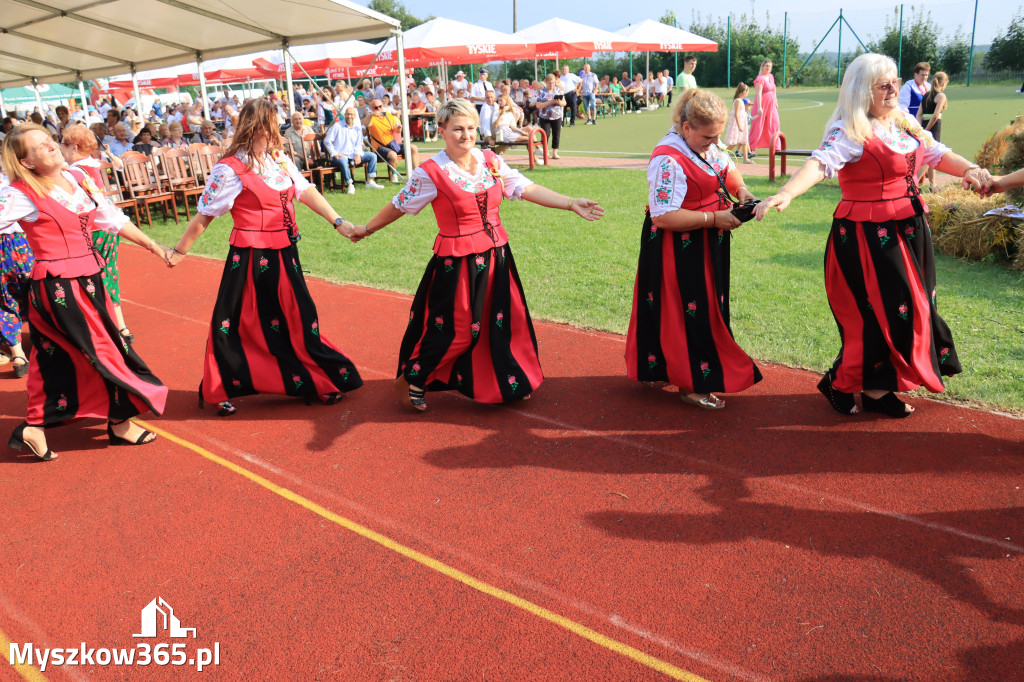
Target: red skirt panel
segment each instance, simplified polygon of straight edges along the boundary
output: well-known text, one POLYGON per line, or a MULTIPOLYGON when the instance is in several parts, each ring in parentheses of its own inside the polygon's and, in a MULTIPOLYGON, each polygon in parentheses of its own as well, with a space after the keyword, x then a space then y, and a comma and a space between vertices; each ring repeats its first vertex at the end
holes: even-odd
POLYGON ((309 397, 354 390, 363 384, 353 363, 332 343, 320 335, 317 310, 306 285, 295 246, 290 244, 284 249, 253 249, 232 247, 229 252, 214 309, 205 358, 201 394, 207 402, 219 402, 250 394, 272 394, 309 397))
POLYGON ((510 247, 506 244, 481 253, 464 256, 434 256, 428 265, 413 302, 409 322, 400 350, 398 375, 404 375, 410 384, 432 391, 456 390, 479 402, 498 403, 521 399, 540 386, 543 375, 538 355, 536 337, 510 247))
POLYGON ((667 231, 655 228, 648 212, 644 223, 626 351, 627 377, 640 381, 665 381, 679 387, 681 391, 698 393, 743 391, 762 379, 761 373, 753 361, 734 340, 729 323, 729 277, 731 232, 722 230, 667 231))
POLYGON ((833 385, 839 390, 851 393, 864 390, 908 391, 923 386, 933 393, 945 390, 942 377, 957 374, 961 369, 950 329, 938 313, 933 252, 929 227, 920 210, 909 219, 877 223, 834 220, 825 255, 825 284, 829 302, 838 327, 842 346, 833 367, 833 385))
POLYGON ((31 424, 53 424, 77 418, 92 417, 118 421, 150 410, 158 415, 164 411, 168 390, 120 335, 113 316, 113 309, 100 273, 71 279, 50 277, 31 281, 28 317, 32 345, 27 385, 28 395, 27 421, 31 424))

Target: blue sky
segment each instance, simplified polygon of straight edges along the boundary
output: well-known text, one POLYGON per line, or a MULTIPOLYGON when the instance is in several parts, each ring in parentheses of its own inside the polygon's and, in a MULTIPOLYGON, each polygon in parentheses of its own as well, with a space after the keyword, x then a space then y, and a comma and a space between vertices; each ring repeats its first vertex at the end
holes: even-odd
MULTIPOLYGON (((628 4, 618 0, 557 1, 545 0, 517 0, 518 26, 520 30, 555 16, 613 31, 646 18, 657 19, 669 9, 674 10, 683 29, 689 25, 695 9, 708 14, 704 7, 714 6, 715 16, 751 14, 760 20, 768 13, 772 24, 781 28, 784 12, 789 12, 790 33, 796 35, 804 49, 808 49, 823 36, 837 17, 840 8, 858 36, 865 42, 881 36, 887 19, 898 5, 880 0, 863 0, 854 10, 850 7, 856 3, 825 0, 760 0, 756 2, 736 0, 718 0, 713 3, 690 4, 684 5, 663 0, 631 0, 628 4), (628 6, 629 12, 623 13, 623 6, 628 6)), ((455 3, 432 0, 403 0, 407 10, 417 16, 436 15, 507 32, 512 32, 512 0, 489 0, 455 3)), ((986 44, 1006 29, 1014 12, 1024 0, 978 0, 977 44, 986 44)), ((974 9, 974 0, 922 2, 918 0, 916 7, 926 6, 940 27, 951 32, 960 26, 969 40, 974 9)), ((823 49, 835 51, 837 45, 837 33, 834 29, 824 42, 823 49)), ((853 37, 844 29, 843 46, 853 45, 853 37)), ((911 12, 910 2, 904 5, 905 22, 911 12)), ((366 6, 368 0, 355 0, 366 6)))

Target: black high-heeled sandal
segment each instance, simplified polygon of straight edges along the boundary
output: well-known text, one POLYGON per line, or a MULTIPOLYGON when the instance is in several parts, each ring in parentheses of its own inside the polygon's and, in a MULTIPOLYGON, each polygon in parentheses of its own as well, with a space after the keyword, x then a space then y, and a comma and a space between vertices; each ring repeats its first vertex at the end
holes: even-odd
POLYGON ((909 416, 913 413, 913 409, 908 409, 909 406, 898 398, 894 393, 890 392, 880 398, 876 399, 870 397, 863 393, 862 396, 863 409, 867 412, 873 412, 883 414, 890 417, 897 418, 904 418, 909 416))
POLYGON ((157 434, 149 430, 145 430, 133 441, 115 434, 113 430, 113 426, 122 424, 129 421, 127 418, 120 421, 108 421, 107 428, 107 433, 110 445, 118 446, 135 445, 144 445, 154 442, 157 438, 157 434))
POLYGON ((341 402, 344 398, 344 394, 340 392, 334 392, 320 396, 320 401, 325 405, 334 405, 341 402))
MULTIPOLYGON (((12 433, 8 443, 9 447, 17 451, 21 450, 26 444, 36 457, 44 461, 49 461, 57 458, 58 454, 47 448, 46 453, 40 454, 32 443, 24 440, 24 429, 28 426, 27 422, 22 422, 12 433)), ((42 426, 37 427, 42 429, 42 426)))
POLYGON ((23 378, 27 375, 29 368, 29 362, 26 357, 14 356, 12 359, 13 371, 15 378, 23 378))
POLYGON ((855 414, 856 404, 853 394, 840 391, 834 388, 832 384, 831 369, 823 377, 817 385, 817 389, 827 398, 830 404, 836 412, 845 415, 850 415, 855 414))

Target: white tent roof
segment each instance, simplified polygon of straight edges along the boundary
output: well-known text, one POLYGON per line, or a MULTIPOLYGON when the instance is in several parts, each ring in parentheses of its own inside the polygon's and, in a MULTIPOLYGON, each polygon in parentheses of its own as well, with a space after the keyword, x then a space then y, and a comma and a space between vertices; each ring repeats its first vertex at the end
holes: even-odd
POLYGON ((688 31, 649 19, 620 29, 614 32, 637 43, 636 51, 674 52, 718 51, 718 43, 712 40, 701 37, 688 31))
POLYGON ((581 56, 603 51, 626 51, 634 49, 632 41, 618 34, 609 32, 598 28, 555 17, 514 33, 513 36, 536 46, 536 55, 557 54, 567 57, 577 55, 581 56))
POLYGON ((400 26, 398 21, 347 0, 246 0, 237 11, 225 2, 212 3, 198 0, 0 0, 3 36, 0 46, 0 87, 27 85, 35 78, 40 82, 63 82, 112 76, 132 70, 155 69, 195 61, 200 54, 204 60, 281 47, 285 41, 294 46, 352 39, 385 37, 400 26))
MULTIPOLYGON (((497 59, 520 59, 533 56, 528 45, 516 36, 494 30, 441 17, 438 17, 405 31, 403 36, 405 56, 410 64, 423 65, 436 63, 442 59, 450 63, 479 63, 497 59)), ((394 64, 397 58, 396 39, 390 38, 380 53, 378 64, 394 64)), ((376 54, 379 46, 375 46, 372 50, 366 50, 367 61, 376 54)))

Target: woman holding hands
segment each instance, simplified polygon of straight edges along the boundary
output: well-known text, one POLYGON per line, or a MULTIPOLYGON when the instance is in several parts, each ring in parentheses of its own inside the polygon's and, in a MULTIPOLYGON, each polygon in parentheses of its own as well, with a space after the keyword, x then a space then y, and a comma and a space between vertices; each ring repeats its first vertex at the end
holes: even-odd
POLYGON ((824 178, 838 177, 843 196, 835 212, 825 254, 825 288, 839 331, 841 347, 834 363, 817 387, 840 414, 854 414, 861 409, 899 418, 908 416, 915 410, 895 395, 923 386, 933 393, 945 390, 942 378, 962 371, 951 332, 938 313, 933 248, 916 174, 922 163, 964 179, 965 184, 986 190, 992 181, 988 173, 936 141, 899 107, 897 66, 889 57, 868 53, 855 58, 845 73, 837 104, 820 147, 780 191, 757 206, 756 216, 759 221, 772 209, 783 211, 792 200, 824 178), (854 393, 862 395, 862 408, 857 408, 854 393))
POLYGON ((19 451, 24 444, 38 457, 47 461, 56 457, 47 444, 43 427, 85 417, 107 419, 107 436, 112 445, 136 445, 152 442, 157 436, 129 420, 147 409, 161 415, 169 392, 121 336, 100 274, 105 262, 94 246, 91 233, 94 229, 114 232, 163 258, 166 250, 147 236, 106 200, 102 190, 80 169, 68 170, 59 146, 42 126, 23 124, 8 134, 3 148, 4 164, 13 183, 0 192, 0 230, 17 221, 24 231, 35 257, 29 290, 28 323, 33 346, 28 371, 28 403, 26 420, 13 432, 8 445, 19 451))
POLYGON ((626 359, 628 378, 646 383, 667 382, 678 387, 681 401, 708 410, 723 409, 726 403, 713 392, 740 392, 762 379, 757 366, 734 340, 729 323, 730 246, 731 231, 742 224, 729 199, 730 193, 743 203, 755 200, 729 155, 716 144, 730 114, 720 97, 702 89, 687 89, 679 99, 673 113, 674 126, 655 148, 648 168, 649 206, 642 232, 631 319, 627 336, 626 359))
POLYGON ((198 237, 215 218, 230 212, 234 222, 228 255, 212 317, 200 390, 200 406, 204 401, 219 403, 219 416, 229 416, 237 410, 228 400, 250 394, 275 394, 306 397, 307 401, 317 396, 326 404, 337 404, 345 393, 363 385, 354 364, 320 333, 317 310, 306 286, 295 242, 300 239, 292 200, 297 199, 329 221, 346 237, 351 237, 354 226, 341 218, 309 182, 303 178, 281 146, 276 107, 263 98, 248 101, 241 110, 235 136, 221 161, 212 169, 195 215, 167 260, 172 267, 180 263, 198 237))
POLYGON ((416 214, 431 204, 440 228, 431 257, 413 302, 409 322, 401 347, 395 386, 403 402, 418 412, 426 409, 426 390, 456 390, 479 402, 499 403, 528 398, 543 380, 534 330, 499 209, 503 199, 524 199, 540 205, 571 211, 587 220, 598 220, 605 212, 595 201, 564 196, 533 183, 492 152, 476 149, 478 117, 475 107, 466 99, 452 99, 439 108, 436 119, 446 148, 416 169, 401 192, 365 225, 355 226, 354 242, 377 231, 406 214, 416 214))

